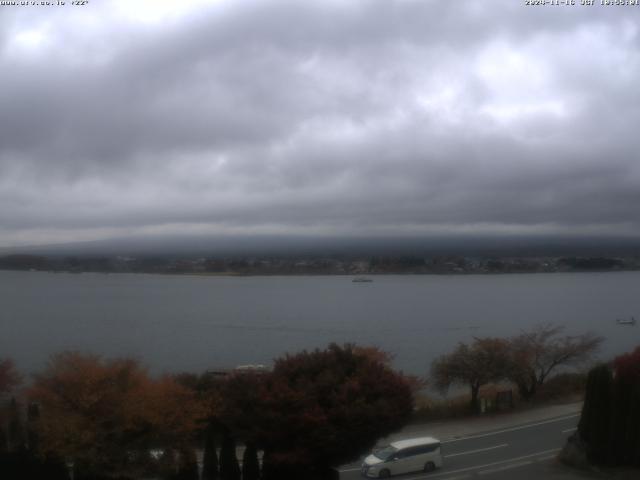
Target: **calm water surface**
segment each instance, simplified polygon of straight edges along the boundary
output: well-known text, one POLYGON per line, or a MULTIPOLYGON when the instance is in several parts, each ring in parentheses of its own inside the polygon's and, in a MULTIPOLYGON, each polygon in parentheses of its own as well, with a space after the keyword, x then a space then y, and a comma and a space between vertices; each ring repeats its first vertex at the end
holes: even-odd
POLYGON ((127 274, 64 274, 0 271, 0 357, 11 356, 23 371, 40 370, 51 353, 71 348, 108 355, 134 355, 156 371, 202 370, 251 363, 268 364, 283 353, 325 346, 331 341, 376 345, 396 355, 395 366, 413 374, 425 374, 432 359, 474 336, 509 336, 543 321, 565 325, 568 333, 577 334, 591 330, 607 337, 600 355, 604 358, 629 350, 640 343, 640 327, 616 326, 615 318, 635 315, 640 321, 640 272, 609 273, 440 276, 375 276, 373 283, 352 283, 349 276, 280 277, 212 277, 127 274))

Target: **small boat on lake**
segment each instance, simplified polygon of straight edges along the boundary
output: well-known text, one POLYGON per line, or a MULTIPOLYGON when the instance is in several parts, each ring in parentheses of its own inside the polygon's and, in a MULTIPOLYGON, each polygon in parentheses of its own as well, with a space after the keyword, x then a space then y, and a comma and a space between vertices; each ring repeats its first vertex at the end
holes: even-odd
POLYGON ((633 317, 632 317, 628 319, 616 319, 617 324, 620 325, 628 325, 635 326, 636 322, 635 318, 633 317))
POLYGON ((357 277, 353 278, 352 282, 357 283, 368 283, 373 282, 373 279, 365 277, 357 277))

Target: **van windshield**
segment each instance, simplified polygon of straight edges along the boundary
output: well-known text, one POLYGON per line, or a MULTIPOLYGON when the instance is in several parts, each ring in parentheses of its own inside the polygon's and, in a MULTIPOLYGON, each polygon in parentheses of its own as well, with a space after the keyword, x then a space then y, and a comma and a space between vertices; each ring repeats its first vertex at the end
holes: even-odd
POLYGON ((394 454, 398 451, 398 449, 390 445, 374 451, 373 455, 383 461, 387 460, 394 454))

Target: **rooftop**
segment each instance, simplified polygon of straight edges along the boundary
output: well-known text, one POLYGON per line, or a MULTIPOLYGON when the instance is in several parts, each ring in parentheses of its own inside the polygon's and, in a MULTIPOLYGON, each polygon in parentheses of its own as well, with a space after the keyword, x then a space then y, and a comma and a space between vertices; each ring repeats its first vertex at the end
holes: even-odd
POLYGON ((439 442, 441 441, 433 437, 417 437, 415 438, 400 440, 391 443, 390 445, 398 449, 408 448, 409 447, 427 444, 441 443, 439 442))

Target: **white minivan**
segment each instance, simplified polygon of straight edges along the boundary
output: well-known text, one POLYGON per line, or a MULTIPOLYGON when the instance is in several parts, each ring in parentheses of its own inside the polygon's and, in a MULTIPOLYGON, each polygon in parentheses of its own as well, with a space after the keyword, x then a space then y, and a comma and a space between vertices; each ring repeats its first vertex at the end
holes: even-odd
POLYGON ((363 461, 361 472, 365 477, 386 478, 393 475, 419 471, 429 472, 441 467, 443 463, 440 441, 432 437, 421 437, 392 442, 387 446, 376 450, 363 461))

